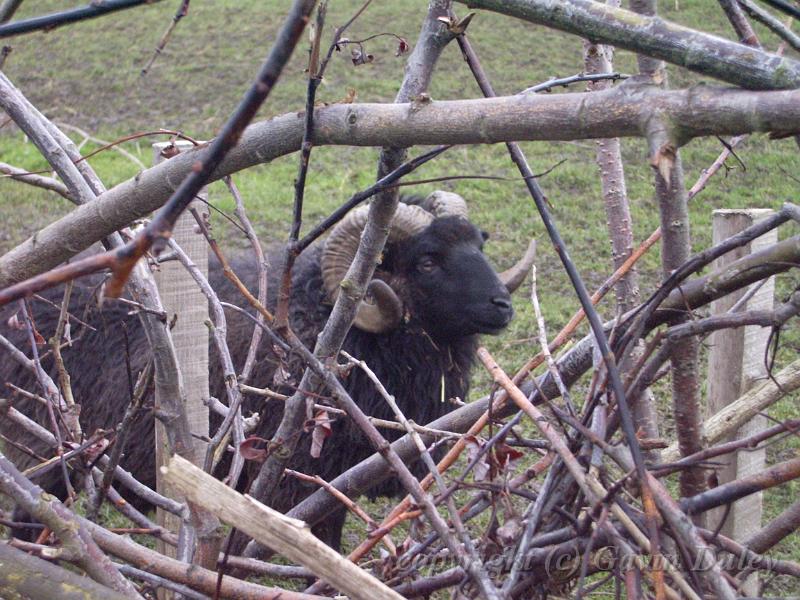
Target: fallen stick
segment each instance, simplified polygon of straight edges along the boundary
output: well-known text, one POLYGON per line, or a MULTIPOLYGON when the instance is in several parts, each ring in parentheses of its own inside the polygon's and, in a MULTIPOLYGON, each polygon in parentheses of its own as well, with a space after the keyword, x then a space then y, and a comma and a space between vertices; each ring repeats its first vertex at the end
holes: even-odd
POLYGON ((403 600, 401 596, 374 577, 347 560, 315 537, 304 522, 290 518, 230 488, 188 461, 176 455, 162 471, 167 482, 192 502, 215 514, 222 520, 293 561, 306 567, 333 587, 356 599, 373 600, 403 600))

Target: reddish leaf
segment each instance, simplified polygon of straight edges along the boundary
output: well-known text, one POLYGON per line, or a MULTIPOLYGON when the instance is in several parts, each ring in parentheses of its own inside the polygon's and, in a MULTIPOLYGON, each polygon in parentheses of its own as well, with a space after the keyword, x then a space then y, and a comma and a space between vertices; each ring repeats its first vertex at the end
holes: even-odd
POLYGON ((395 55, 398 57, 408 52, 410 47, 406 39, 400 37, 398 42, 398 46, 395 55))
POLYGON ((319 410, 315 412, 314 419, 310 422, 313 424, 312 439, 310 454, 313 458, 319 458, 321 454, 323 443, 332 434, 331 422, 327 411, 323 410, 319 410))
POLYGON ((501 467, 505 468, 514 461, 524 456, 524 453, 510 446, 504 442, 497 442, 494 447, 494 452, 498 462, 501 467))
POLYGON ((240 454, 245 460, 249 460, 261 463, 265 461, 268 455, 266 447, 268 443, 268 440, 255 436, 251 436, 243 441, 239 446, 238 450, 240 454), (256 446, 263 444, 264 448, 256 446))

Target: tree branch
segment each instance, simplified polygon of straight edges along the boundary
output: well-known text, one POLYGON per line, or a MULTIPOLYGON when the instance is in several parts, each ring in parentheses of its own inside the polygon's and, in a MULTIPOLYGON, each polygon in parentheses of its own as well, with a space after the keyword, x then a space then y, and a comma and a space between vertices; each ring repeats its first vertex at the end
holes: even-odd
POLYGON ((129 597, 85 577, 15 548, 6 543, 0 543, 0 562, 4 566, 0 573, 0 593, 22 598, 57 598, 61 600, 122 600, 129 597))
POLYGON ((198 503, 238 529, 252 535, 261 542, 275 548, 279 553, 293 561, 303 565, 322 577, 334 587, 357 599, 400 600, 400 596, 393 592, 373 576, 349 562, 313 535, 304 523, 287 517, 230 488, 180 457, 173 457, 165 472, 167 479, 178 489, 193 501, 198 503))
MULTIPOLYGON (((685 144, 692 138, 707 135, 733 135, 757 131, 792 133, 800 128, 800 90, 780 92, 755 92, 699 86, 690 90, 662 91, 652 87, 627 83, 612 89, 591 94, 522 95, 489 99, 431 102, 420 110, 412 110, 409 104, 358 104, 329 106, 316 110, 314 145, 353 145, 362 146, 469 143, 488 143, 516 140, 570 140, 590 138, 643 136, 645 123, 656 113, 669 124, 671 136, 677 144, 685 144)), ((0 289, 45 271, 85 249, 98 240, 159 208, 173 192, 171 182, 183 179, 203 150, 192 150, 142 172, 48 226, 0 258, 0 289)), ((304 121, 293 112, 249 127, 218 169, 210 176, 212 180, 300 149, 304 121)))
POLYGON ((673 23, 655 16, 638 15, 633 12, 590 0, 459 0, 470 7, 490 10, 591 39, 597 43, 608 44, 659 59, 749 89, 791 89, 800 85, 800 63, 673 23))
POLYGON ((153 4, 161 0, 94 0, 86 6, 32 18, 20 20, 0 26, 0 38, 8 37, 39 30, 49 30, 59 26, 101 16, 112 12, 142 5, 153 4))
POLYGON ((76 521, 76 517, 59 501, 51 496, 45 495, 43 491, 24 477, 6 457, 0 454, 0 490, 16 502, 37 519, 49 527, 61 541, 64 558, 75 563, 97 582, 113 589, 127 597, 142 599, 132 584, 119 574, 108 558, 100 550, 82 526, 76 521))

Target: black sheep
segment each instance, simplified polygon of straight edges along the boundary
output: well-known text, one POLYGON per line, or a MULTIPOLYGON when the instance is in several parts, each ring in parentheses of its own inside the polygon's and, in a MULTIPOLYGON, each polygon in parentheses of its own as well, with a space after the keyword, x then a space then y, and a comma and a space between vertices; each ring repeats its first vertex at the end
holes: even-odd
MULTIPOLYGON (((438 191, 425 199, 409 198, 399 207, 381 263, 369 288, 373 301, 364 301, 343 346, 348 353, 365 361, 393 395, 406 416, 419 423, 427 423, 452 409, 449 398, 466 398, 478 333, 496 333, 507 325, 513 314, 508 290, 481 252, 485 237, 466 217, 466 206, 459 196, 438 191)), ((128 306, 108 301, 101 310, 89 308, 92 288, 76 286, 70 312, 90 323, 95 330, 83 329, 73 347, 64 350, 65 364, 71 375, 76 401, 82 405, 81 422, 85 435, 99 428, 114 429, 129 402, 122 322, 126 323, 130 359, 134 374, 143 367, 148 353, 147 342, 128 306)), ((294 266, 290 308, 290 325, 301 340, 311 349, 328 318, 341 281, 355 251, 366 217, 366 207, 351 212, 333 231, 326 242, 302 254, 294 266)), ((304 435, 290 464, 294 469, 319 475, 329 480, 373 453, 369 443, 348 419, 337 419, 318 459, 310 457, 310 435, 304 435)), ((135 423, 122 465, 148 486, 155 486, 152 413, 146 411, 135 423)), ((391 411, 362 370, 353 369, 342 382, 365 413, 382 419, 394 419, 391 411)), ((254 323, 242 315, 228 311, 228 341, 235 364, 240 369, 246 355, 254 323)), ((249 396, 244 412, 257 411, 263 416, 255 434, 268 439, 280 420, 283 403, 249 396)), ((266 335, 250 382, 261 387, 271 387, 278 360, 266 335)), ((276 509, 286 511, 314 490, 293 477, 286 477, 273 504, 276 509)), ((5 356, 0 364, 0 380, 37 392, 36 380, 5 356)), ((241 305, 245 302, 214 264, 208 277, 221 300, 241 305)), ((34 301, 35 321, 43 336, 52 335, 58 315, 58 308, 34 301)), ((0 427, 4 434, 47 456, 53 453, 12 425, 0 414, 0 427)), ((226 398, 221 373, 213 344, 210 359, 211 396, 226 398)), ((46 490, 62 496, 65 491, 59 468, 53 470, 36 480, 46 490)), ((13 404, 46 426, 49 422, 41 404, 16 397, 13 404)), ((327 542, 338 545, 344 512, 328 520, 320 530, 327 542)), ((531 263, 528 255, 517 266, 502 275, 510 287, 518 286, 531 263)), ((255 264, 239 260, 234 268, 250 286, 255 286, 255 264)), ((372 491, 370 495, 393 495, 401 491, 396 481, 390 480, 372 491)), ((289 355, 287 370, 297 382, 304 366, 289 355)), ((27 350, 24 331, 5 331, 20 349, 27 350)), ((7 450, 22 467, 30 466, 32 459, 8 446, 7 450)), ((281 270, 273 266, 269 303, 273 307, 278 286, 273 277, 281 270)), ((391 430, 384 432, 388 439, 397 439, 399 432, 391 430)), ((289 386, 275 390, 292 394, 289 386)))

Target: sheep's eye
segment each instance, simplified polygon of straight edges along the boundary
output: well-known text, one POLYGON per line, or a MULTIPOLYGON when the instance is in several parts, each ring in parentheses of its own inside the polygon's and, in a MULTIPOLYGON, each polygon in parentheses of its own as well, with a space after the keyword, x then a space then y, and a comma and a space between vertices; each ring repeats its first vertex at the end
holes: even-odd
POLYGON ((430 258, 424 258, 419 262, 417 267, 420 272, 427 273, 431 273, 436 267, 436 263, 430 258))

